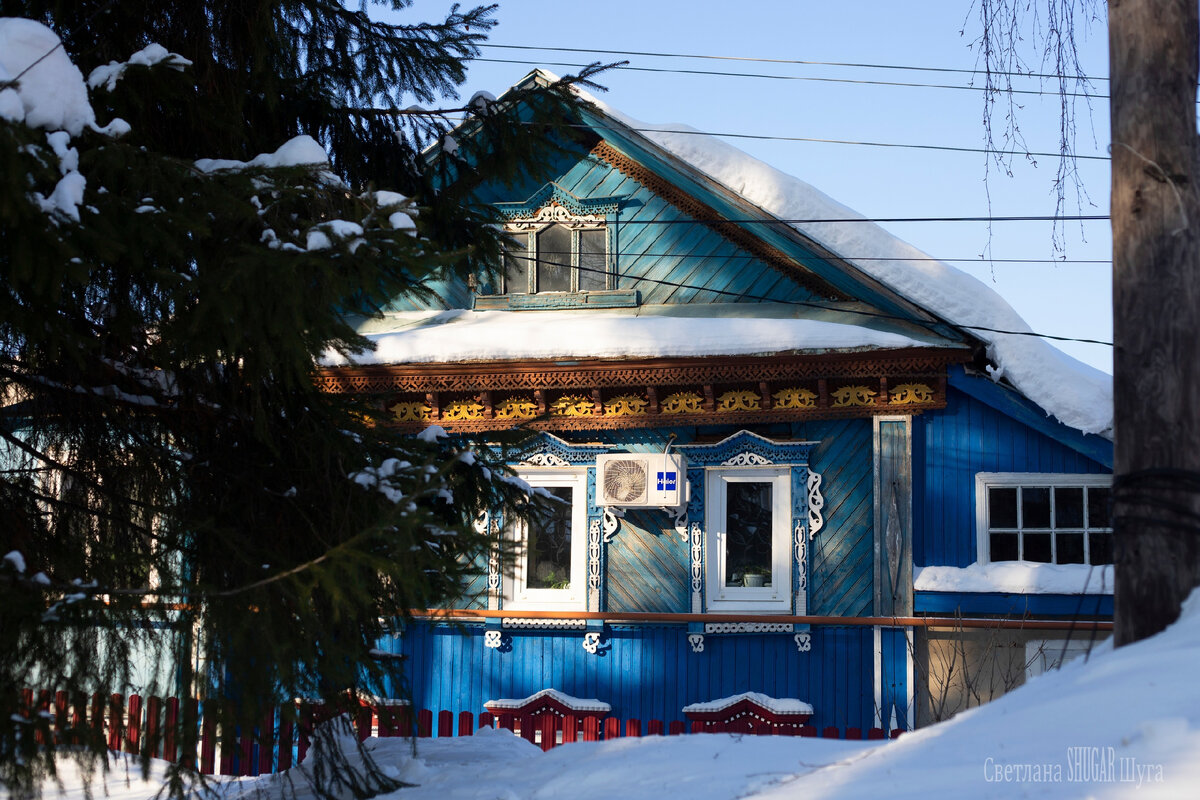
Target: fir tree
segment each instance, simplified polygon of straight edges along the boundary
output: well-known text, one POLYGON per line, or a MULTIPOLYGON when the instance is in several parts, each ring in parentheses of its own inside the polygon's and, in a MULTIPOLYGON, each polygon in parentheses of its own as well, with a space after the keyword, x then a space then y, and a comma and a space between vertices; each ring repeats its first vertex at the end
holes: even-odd
MULTIPOLYGON (((430 278, 475 272, 499 262, 500 237, 488 214, 472 203, 472 191, 486 176, 514 177, 531 165, 543 143, 526 134, 528 120, 574 103, 568 84, 592 74, 504 97, 503 107, 481 98, 457 109, 472 117, 458 153, 431 161, 421 154, 446 136, 446 115, 399 112, 404 103, 450 101, 493 21, 494 6, 452 11, 439 24, 385 25, 336 2, 0 2, 0 15, 37 19, 54 30, 85 75, 97 68, 89 98, 99 120, 125 119, 130 131, 82 129, 69 136, 0 119, 0 557, 0 672, 0 736, 0 780, 17 796, 32 793, 54 766, 53 714, 38 716, 19 701, 25 686, 78 693, 129 691, 134 660, 163 665, 138 687, 144 695, 183 692, 210 698, 223 726, 251 726, 282 699, 300 697, 346 706, 353 691, 376 695, 403 683, 390 660, 376 658, 375 643, 392 621, 454 599, 487 543, 469 522, 482 508, 516 509, 529 501, 514 483, 490 480, 489 454, 440 437, 397 438, 363 399, 322 393, 313 382, 314 366, 329 349, 348 354, 365 344, 345 320, 346 309, 370 312, 397 296, 423 293, 430 278), (54 200, 71 170, 87 181, 78 204, 54 200), (330 158, 257 158, 286 144, 307 154, 323 148, 330 158)), ((335 763, 322 771, 327 791, 342 785, 361 797, 395 785, 377 772, 356 774, 335 763)), ((105 745, 91 727, 67 734, 76 756, 100 764, 105 745)), ((184 764, 172 769, 170 790, 182 796, 195 778, 184 764)), ((186 723, 178 733, 186 750, 196 734, 186 723)))

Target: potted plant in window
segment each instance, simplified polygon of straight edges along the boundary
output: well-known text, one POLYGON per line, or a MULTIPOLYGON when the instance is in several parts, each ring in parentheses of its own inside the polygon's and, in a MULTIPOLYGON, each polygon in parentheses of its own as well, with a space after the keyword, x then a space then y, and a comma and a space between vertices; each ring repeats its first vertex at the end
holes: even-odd
POLYGON ((742 576, 743 586, 749 588, 759 588, 764 586, 767 578, 770 574, 770 569, 760 565, 748 565, 742 569, 742 576))

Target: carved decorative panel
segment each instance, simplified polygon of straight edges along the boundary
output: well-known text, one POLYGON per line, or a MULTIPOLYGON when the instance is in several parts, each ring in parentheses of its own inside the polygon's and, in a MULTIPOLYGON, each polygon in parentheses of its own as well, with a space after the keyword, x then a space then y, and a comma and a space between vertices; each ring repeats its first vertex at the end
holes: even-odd
POLYGON ((932 401, 935 393, 929 386, 919 383, 906 383, 894 387, 890 392, 890 403, 897 405, 901 405, 925 403, 932 401))
POLYGON ((702 398, 697 393, 683 392, 678 392, 665 397, 660 406, 661 412, 665 414, 680 414, 695 413, 701 410, 702 398))
POLYGON ((383 395, 376 406, 401 430, 415 430, 433 423, 461 433, 508 429, 518 424, 541 430, 575 431, 679 425, 752 424, 898 413, 913 414, 946 406, 946 364, 964 360, 966 352, 958 350, 917 349, 832 358, 828 356, 685 359, 600 360, 563 365, 545 361, 478 364, 414 365, 324 370, 317 383, 328 391, 383 395))
POLYGON ((812 408, 816 406, 818 395, 810 390, 802 388, 791 387, 779 390, 772 396, 775 409, 804 408, 812 408))
POLYGON ((761 398, 757 393, 749 391, 729 391, 720 395, 717 399, 716 407, 720 411, 730 412, 747 411, 758 411, 761 405, 761 398))
POLYGON ((857 406, 866 406, 873 405, 879 392, 864 385, 854 385, 840 388, 832 393, 834 407, 857 406))

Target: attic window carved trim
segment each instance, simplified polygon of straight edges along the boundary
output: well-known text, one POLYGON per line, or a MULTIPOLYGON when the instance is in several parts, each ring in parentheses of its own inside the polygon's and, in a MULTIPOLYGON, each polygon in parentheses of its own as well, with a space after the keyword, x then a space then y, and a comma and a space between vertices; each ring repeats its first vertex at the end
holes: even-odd
POLYGON ((560 224, 572 230, 596 230, 605 229, 607 225, 607 217, 599 214, 582 214, 574 212, 556 202, 541 208, 531 217, 511 220, 503 225, 505 232, 516 233, 536 232, 549 225, 560 224))
POLYGON ((560 302, 558 298, 610 293, 616 288, 608 216, 597 213, 581 213, 554 201, 527 215, 509 219, 501 228, 511 239, 503 258, 501 285, 484 295, 501 295, 512 300, 538 295, 535 304, 560 302))

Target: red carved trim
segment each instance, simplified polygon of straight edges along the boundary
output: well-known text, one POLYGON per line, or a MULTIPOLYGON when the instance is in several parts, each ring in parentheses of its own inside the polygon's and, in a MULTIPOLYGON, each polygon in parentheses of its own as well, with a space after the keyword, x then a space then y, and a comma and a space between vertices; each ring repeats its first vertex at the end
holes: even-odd
POLYGON ((485 702, 484 707, 494 715, 505 714, 520 717, 524 715, 537 716, 548 713, 563 717, 572 715, 580 719, 593 718, 601 718, 607 715, 609 711, 571 709, 551 696, 545 695, 519 707, 513 708, 499 708, 491 702, 485 702))
POLYGON ((811 715, 806 713, 778 713, 764 707, 746 697, 728 707, 715 711, 702 712, 692 711, 685 711, 684 715, 689 721, 693 720, 708 723, 723 723, 727 724, 747 714, 752 714, 774 725, 801 725, 807 722, 811 715))

